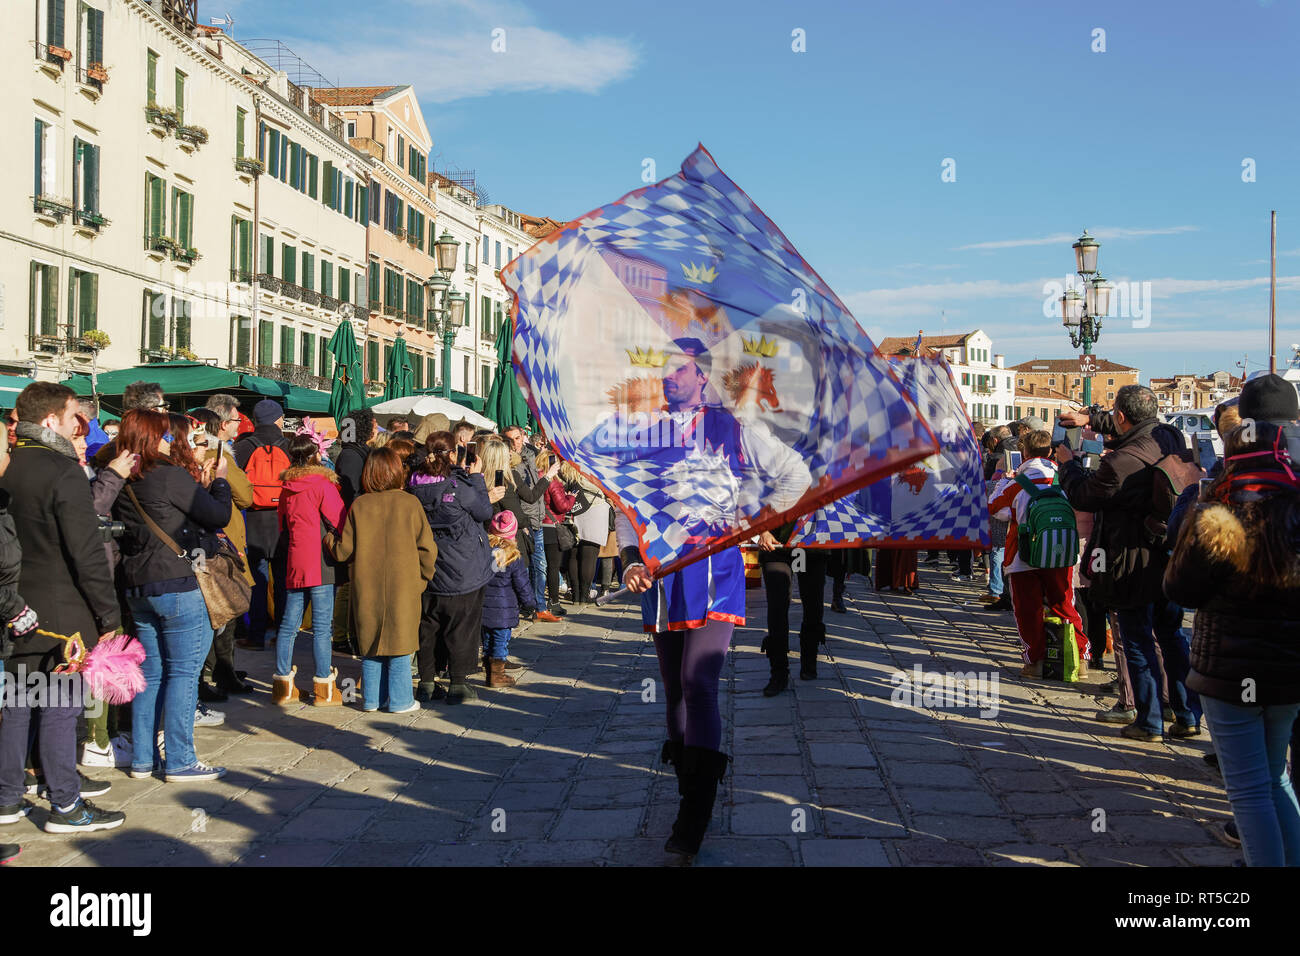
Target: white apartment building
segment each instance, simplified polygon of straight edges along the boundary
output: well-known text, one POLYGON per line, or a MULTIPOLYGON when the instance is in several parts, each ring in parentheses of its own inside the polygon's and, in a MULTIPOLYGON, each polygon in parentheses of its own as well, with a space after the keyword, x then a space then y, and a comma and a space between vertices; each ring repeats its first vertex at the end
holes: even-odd
POLYGON ((509 318, 510 294, 500 280, 501 269, 538 240, 525 232, 520 214, 500 204, 480 207, 479 225, 480 229, 478 279, 476 294, 477 312, 477 394, 487 396, 498 364, 495 346, 496 337, 501 327, 509 318))
POLYGON ((231 163, 236 147, 233 119, 243 96, 229 70, 206 51, 207 38, 137 0, 13 0, 9 29, 1 41, 3 85, 15 120, 14 147, 0 159, 6 180, 23 187, 7 190, 0 206, 0 364, 44 378, 62 378, 73 372, 133 365, 152 357, 193 356, 219 362, 226 353, 230 303, 226 257, 232 210, 252 203, 252 184, 236 176, 231 163))
POLYGON ((197 25, 186 3, 136 0, 16 0, 29 11, 32 30, 12 29, 3 42, 5 85, 19 117, 19 146, 1 159, 10 182, 31 184, 0 199, 0 367, 49 379, 179 357, 247 369, 318 388, 331 369, 324 345, 337 325, 344 301, 365 303, 365 215, 369 160, 346 144, 342 121, 276 70, 214 28, 197 25))
POLYGON ((347 144, 345 123, 337 111, 312 100, 311 89, 292 82, 284 70, 277 70, 242 46, 223 37, 220 55, 242 76, 249 100, 226 120, 236 129, 237 151, 230 157, 238 176, 252 184, 251 204, 237 206, 231 216, 229 279, 244 301, 257 306, 232 313, 223 364, 298 385, 329 390, 334 359, 325 347, 343 317, 350 318, 358 338, 366 320, 366 220, 370 159, 347 144))
MULTIPOLYGON (((993 353, 991 338, 980 329, 969 333, 921 337, 922 349, 943 354, 950 365, 971 422, 983 420, 987 423, 1004 423, 1015 419, 1016 395, 1013 371, 1006 369, 1004 355, 993 353)), ((916 343, 916 336, 884 337, 877 347, 885 355, 910 354, 916 343)))

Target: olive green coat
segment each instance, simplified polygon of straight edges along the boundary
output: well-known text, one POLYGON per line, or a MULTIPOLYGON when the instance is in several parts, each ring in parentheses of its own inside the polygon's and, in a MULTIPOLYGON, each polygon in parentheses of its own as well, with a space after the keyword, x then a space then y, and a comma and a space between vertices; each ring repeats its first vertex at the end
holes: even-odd
POLYGON ((423 594, 435 571, 438 550, 420 501, 402 489, 360 495, 353 502, 333 549, 335 559, 350 562, 351 606, 355 636, 362 657, 396 656, 414 653, 418 648, 423 594))

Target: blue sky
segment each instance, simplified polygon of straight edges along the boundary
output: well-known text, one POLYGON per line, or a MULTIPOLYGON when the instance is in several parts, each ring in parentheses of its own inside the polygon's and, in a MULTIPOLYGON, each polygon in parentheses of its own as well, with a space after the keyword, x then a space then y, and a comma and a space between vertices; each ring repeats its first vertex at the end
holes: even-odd
POLYGON ((700 142, 784 231, 874 337, 985 329, 1009 362, 1075 354, 1058 319, 1043 316, 1047 282, 1063 283, 1073 271, 1072 241, 1086 227, 1101 240, 1101 271, 1112 280, 1151 285, 1146 318, 1107 319, 1097 353, 1153 375, 1232 369, 1248 354, 1252 371, 1267 361, 1269 211, 1279 211, 1278 359, 1300 335, 1300 137, 1297 133, 1300 0, 1061 2, 708 3, 510 2, 494 0, 315 0, 309 5, 272 0, 202 0, 202 18, 233 12, 236 38, 277 37, 342 85, 414 84, 435 141, 432 167, 473 168, 493 199, 523 211, 569 219, 641 185, 643 161, 652 158, 662 179, 700 142), (943 160, 955 161, 955 182, 941 182, 943 160), (806 53, 791 50, 796 28, 805 31, 806 53), (1095 29, 1105 30, 1105 52, 1093 52, 1095 29), (505 52, 491 50, 496 29, 504 30, 505 52), (1254 160, 1255 182, 1242 182, 1246 159, 1254 160))

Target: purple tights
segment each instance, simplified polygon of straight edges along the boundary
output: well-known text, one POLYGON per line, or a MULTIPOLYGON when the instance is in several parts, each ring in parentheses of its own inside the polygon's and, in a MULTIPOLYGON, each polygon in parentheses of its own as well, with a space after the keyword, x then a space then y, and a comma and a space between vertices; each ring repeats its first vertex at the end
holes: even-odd
POLYGON ((709 621, 704 627, 690 630, 655 633, 654 639, 661 675, 665 685, 668 734, 673 741, 717 751, 721 747, 721 721, 718 703, 718 686, 722 669, 735 625, 729 622, 709 621))

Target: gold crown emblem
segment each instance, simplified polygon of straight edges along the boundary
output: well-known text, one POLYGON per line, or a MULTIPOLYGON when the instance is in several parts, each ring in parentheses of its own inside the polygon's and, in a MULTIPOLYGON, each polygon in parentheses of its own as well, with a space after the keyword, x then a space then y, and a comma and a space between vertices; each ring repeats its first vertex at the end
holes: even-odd
POLYGON ((717 270, 712 267, 700 266, 692 262, 690 266, 682 265, 681 267, 687 281, 703 284, 712 283, 717 277, 717 270))
POLYGON ((775 356, 778 352, 779 346, 777 342, 767 340, 764 334, 761 340, 756 341, 751 338, 744 340, 744 354, 770 358, 775 356))
POLYGON ((668 357, 667 353, 651 349, 646 350, 639 347, 634 351, 629 349, 625 350, 629 356, 629 360, 634 367, 651 368, 660 368, 667 364, 668 357))

